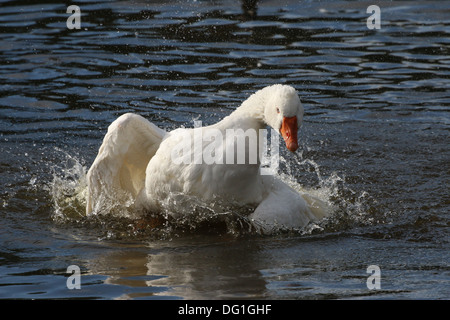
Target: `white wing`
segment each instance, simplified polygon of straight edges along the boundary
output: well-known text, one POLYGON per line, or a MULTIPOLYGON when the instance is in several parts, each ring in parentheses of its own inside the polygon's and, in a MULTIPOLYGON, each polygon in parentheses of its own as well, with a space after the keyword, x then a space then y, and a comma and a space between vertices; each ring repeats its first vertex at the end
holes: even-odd
POLYGON ((139 115, 128 113, 121 116, 110 125, 99 150, 99 152, 87 175, 88 191, 86 213, 90 214, 99 212, 108 200, 117 201, 128 199, 134 200, 145 185, 145 173, 147 165, 157 150, 166 132, 139 115))

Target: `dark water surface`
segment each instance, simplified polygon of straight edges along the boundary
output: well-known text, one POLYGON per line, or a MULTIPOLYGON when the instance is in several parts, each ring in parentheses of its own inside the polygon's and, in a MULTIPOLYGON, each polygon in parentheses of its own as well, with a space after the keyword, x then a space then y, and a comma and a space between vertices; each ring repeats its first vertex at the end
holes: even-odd
POLYGON ((1 1, 0 11, 0 298, 56 298, 133 299, 174 298, 355 299, 450 299, 449 233, 450 183, 450 1, 399 1, 377 2, 381 9, 381 30, 369 30, 366 26, 368 1, 259 1, 256 9, 244 9, 240 1, 78 1, 81 11, 81 30, 66 28, 67 4, 60 1, 1 1), (294 155, 282 151, 281 173, 327 198, 337 209, 331 217, 300 231, 267 236, 248 233, 229 226, 216 229, 195 227, 195 220, 182 230, 167 229, 154 233, 124 218, 83 218, 83 201, 73 197, 82 186, 83 176, 95 157, 109 123, 125 112, 137 112, 164 129, 191 126, 197 118, 210 125, 236 109, 240 102, 256 90, 273 83, 291 84, 298 90, 306 110, 299 151, 294 155), (381 270, 381 290, 367 289, 368 265, 377 265, 381 270), (68 290, 66 283, 70 264, 81 268, 81 289, 68 290))

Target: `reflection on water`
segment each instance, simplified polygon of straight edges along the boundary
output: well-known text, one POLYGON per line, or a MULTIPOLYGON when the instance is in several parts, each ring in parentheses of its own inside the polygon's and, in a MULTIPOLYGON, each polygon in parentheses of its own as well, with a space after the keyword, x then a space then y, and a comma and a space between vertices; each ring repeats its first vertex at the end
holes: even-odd
POLYGON ((38 4, 17 0, 3 1, 0 13, 0 216, 0 298, 147 298, 156 297, 184 298, 239 297, 264 298, 438 298, 448 297, 448 213, 450 209, 449 181, 449 91, 450 6, 449 1, 381 2, 381 30, 368 30, 366 26, 368 1, 339 1, 327 2, 301 1, 167 1, 161 2, 133 1, 123 2, 85 1, 81 3, 81 30, 67 30, 67 4, 49 2, 38 4), (322 223, 311 225, 299 234, 282 234, 269 238, 205 226, 201 229, 165 230, 157 235, 124 219, 85 219, 80 216, 84 203, 77 196, 84 173, 94 158, 109 123, 125 112, 137 112, 167 131, 182 126, 192 126, 193 120, 202 120, 205 125, 219 121, 255 90, 275 82, 296 86, 306 110, 299 151, 294 155, 281 151, 283 177, 329 199, 337 208, 335 215, 322 223), (382 292, 368 292, 365 285, 367 265, 378 264, 382 271, 382 292), (82 270, 82 291, 68 291, 65 285, 67 265, 78 264, 82 270))
MULTIPOLYGON (((266 283, 262 276, 252 264, 254 260, 252 254, 246 254, 247 246, 243 247, 230 238, 228 245, 227 241, 219 243, 215 240, 209 244, 179 242, 177 247, 170 246, 165 248, 149 248, 150 254, 146 254, 142 249, 133 251, 122 251, 104 255, 90 262, 89 273, 100 274, 106 271, 108 277, 104 282, 108 284, 130 287, 131 293, 117 298, 135 298, 141 296, 171 295, 193 299, 201 299, 206 297, 223 298, 259 298, 264 297, 266 283), (146 293, 141 287, 148 289, 146 293), (218 276, 217 270, 221 270, 218 276)), ((258 252, 257 247, 253 248, 258 252)))

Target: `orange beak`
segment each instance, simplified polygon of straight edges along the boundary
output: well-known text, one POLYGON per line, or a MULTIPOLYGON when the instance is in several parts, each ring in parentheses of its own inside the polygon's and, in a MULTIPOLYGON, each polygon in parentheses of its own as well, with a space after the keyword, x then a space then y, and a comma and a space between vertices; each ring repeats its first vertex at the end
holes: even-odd
POLYGON ((295 116, 291 117, 283 117, 283 119, 281 127, 280 132, 286 144, 287 149, 288 149, 293 152, 294 152, 298 149, 297 132, 298 130, 297 117, 295 116))

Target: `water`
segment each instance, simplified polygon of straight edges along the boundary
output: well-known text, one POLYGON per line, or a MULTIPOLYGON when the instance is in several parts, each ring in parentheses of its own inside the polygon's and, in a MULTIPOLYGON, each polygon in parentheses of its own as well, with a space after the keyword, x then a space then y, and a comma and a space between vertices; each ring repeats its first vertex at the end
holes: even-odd
POLYGON ((449 196, 450 158, 449 146, 450 76, 450 3, 445 1, 381 2, 381 30, 368 30, 366 24, 368 2, 259 1, 256 8, 244 10, 240 2, 212 1, 81 1, 81 30, 67 30, 67 5, 57 2, 0 1, 0 298, 184 299, 197 298, 330 299, 449 299, 449 196), (83 198, 76 197, 83 188, 84 175, 95 157, 108 124, 125 112, 137 112, 167 131, 182 126, 192 127, 194 119, 210 125, 227 115, 254 91, 275 82, 296 86, 306 110, 299 151, 294 156, 282 150, 281 176, 335 206, 333 216, 299 231, 263 236, 251 231, 232 213, 222 220, 193 219, 153 231, 138 222, 122 217, 83 217, 83 198), (66 284, 70 264, 81 268, 81 290, 69 290, 66 284), (368 265, 381 267, 380 290, 367 289, 368 265))

